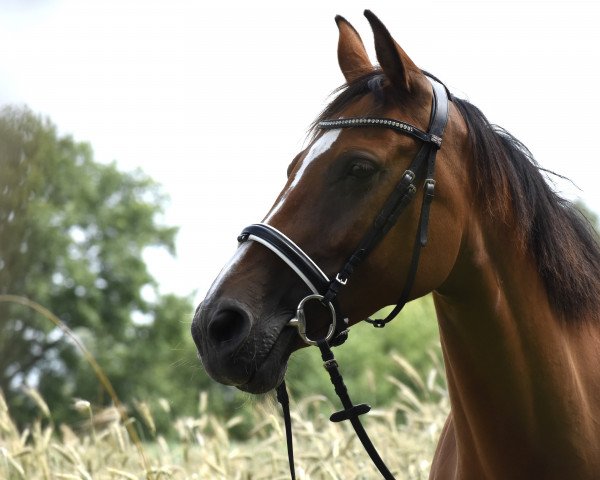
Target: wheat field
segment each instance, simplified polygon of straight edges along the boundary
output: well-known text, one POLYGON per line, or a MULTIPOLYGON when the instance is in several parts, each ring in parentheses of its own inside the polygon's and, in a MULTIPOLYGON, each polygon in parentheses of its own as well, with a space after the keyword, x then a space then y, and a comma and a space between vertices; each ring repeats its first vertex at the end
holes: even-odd
MULTIPOLYGON (((11 417, 9 407, 0 393, 0 479, 85 479, 234 479, 238 480, 289 479, 284 430, 279 408, 274 401, 268 399, 252 406, 251 418, 246 419, 240 415, 223 422, 209 412, 206 392, 200 394, 197 416, 172 420, 175 435, 165 436, 155 429, 154 413, 146 402, 137 402, 135 408, 145 429, 153 434, 151 441, 140 442, 135 434, 135 421, 114 408, 95 411, 86 400, 74 400, 74 414, 81 418, 77 432, 65 425, 54 425, 47 405, 34 389, 26 393, 35 401, 39 414, 28 428, 18 429, 11 417), (234 438, 230 431, 242 422, 250 422, 247 438, 234 438)), ((394 378, 389 378, 398 390, 394 402, 385 408, 372 410, 364 419, 366 428, 387 464, 398 479, 427 479, 435 446, 449 409, 449 400, 439 369, 433 368, 426 379, 421 378, 407 362, 397 355, 392 358, 410 377, 412 388, 394 378)), ((297 478, 302 479, 375 479, 380 478, 347 421, 340 424, 330 422, 326 413, 337 409, 325 397, 313 396, 291 401, 295 445, 297 478)), ((168 410, 168 402, 159 400, 158 404, 168 410)))

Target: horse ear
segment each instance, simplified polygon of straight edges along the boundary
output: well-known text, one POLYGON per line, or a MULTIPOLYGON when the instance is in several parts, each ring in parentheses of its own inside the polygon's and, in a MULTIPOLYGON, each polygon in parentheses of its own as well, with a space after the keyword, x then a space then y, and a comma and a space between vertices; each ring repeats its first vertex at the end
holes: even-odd
POLYGON ((338 55, 338 61, 343 74, 348 83, 372 71, 373 67, 367 53, 361 38, 359 34, 349 22, 341 16, 337 14, 335 20, 339 30, 338 55))
POLYGON ((370 10, 365 10, 364 14, 370 23, 374 36, 376 53, 378 61, 385 75, 390 81, 393 87, 402 92, 410 92, 411 88, 411 73, 416 73, 420 74, 420 70, 412 61, 404 51, 395 41, 387 29, 378 17, 373 14, 370 10))

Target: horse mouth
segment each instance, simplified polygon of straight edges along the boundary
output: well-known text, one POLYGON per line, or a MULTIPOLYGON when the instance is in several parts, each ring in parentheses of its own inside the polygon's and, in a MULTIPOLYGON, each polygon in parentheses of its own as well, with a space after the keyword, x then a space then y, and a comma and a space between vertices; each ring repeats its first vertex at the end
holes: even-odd
POLYGON ((286 326, 282 330, 280 334, 274 342, 264 359, 252 374, 247 382, 241 385, 236 385, 239 390, 253 394, 262 394, 274 389, 282 382, 286 372, 289 358, 293 350, 293 346, 297 340, 297 331, 286 326))

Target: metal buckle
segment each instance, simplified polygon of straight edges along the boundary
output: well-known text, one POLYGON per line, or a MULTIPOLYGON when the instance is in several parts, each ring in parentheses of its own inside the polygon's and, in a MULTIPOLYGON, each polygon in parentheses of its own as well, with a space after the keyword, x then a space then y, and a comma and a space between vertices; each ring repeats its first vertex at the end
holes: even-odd
POLYGON ((436 183, 437 182, 433 179, 429 178, 425 180, 424 184, 425 194, 430 197, 433 197, 436 183))
POLYGON ((407 169, 403 174, 402 182, 409 183, 413 184, 412 183, 414 180, 416 176, 414 172, 410 170, 407 169))
MULTIPOLYGON (((307 296, 299 302, 296 312, 296 318, 291 319, 287 325, 298 329, 298 332, 303 341, 309 345, 317 345, 317 341, 307 337, 306 332, 306 319, 304 311, 304 307, 305 303, 311 300, 317 300, 322 303, 324 296, 317 294, 313 294, 307 296)), ((325 305, 328 306, 332 317, 332 321, 326 336, 323 338, 328 343, 332 338, 335 332, 336 326, 336 314, 335 309, 331 302, 329 302, 325 305)))

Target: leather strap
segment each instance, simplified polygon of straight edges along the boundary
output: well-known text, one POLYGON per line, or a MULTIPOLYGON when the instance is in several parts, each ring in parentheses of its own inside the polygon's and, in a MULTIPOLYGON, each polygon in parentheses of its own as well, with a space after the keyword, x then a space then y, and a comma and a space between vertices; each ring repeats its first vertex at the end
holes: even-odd
POLYGON ((336 421, 349 420, 353 427, 365 450, 379 471, 386 480, 394 480, 394 477, 389 470, 375 448, 361 422, 358 416, 369 412, 371 407, 365 404, 354 405, 349 395, 341 374, 339 371, 337 362, 327 342, 321 341, 317 343, 324 363, 324 367, 328 373, 335 390, 345 410, 334 413, 330 418, 331 421, 336 421))
POLYGON ((390 128, 404 134, 412 136, 426 143, 433 143, 441 145, 441 138, 430 131, 425 132, 409 123, 397 120, 387 118, 359 117, 353 117, 348 119, 326 120, 319 122, 319 129, 333 129, 353 127, 369 127, 369 126, 390 128))
MULTIPOLYGON (((372 407, 365 404, 354 405, 349 395, 333 353, 325 340, 319 340, 317 344, 321 352, 324 367, 328 373, 331 381, 344 409, 331 415, 330 419, 332 422, 349 421, 367 453, 385 480, 394 480, 395 478, 387 467, 377 451, 360 420, 358 416, 368 413, 372 407)), ((289 410, 289 400, 284 381, 277 387, 277 399, 282 406, 286 435, 286 439, 291 479, 295 480, 295 475, 292 428, 289 410)))
POLYGON ((314 294, 322 294, 329 287, 330 279, 303 250, 284 234, 270 225, 261 223, 251 225, 245 228, 238 237, 238 242, 242 243, 249 240, 255 241, 262 244, 273 252, 292 268, 314 294))
POLYGON ((296 480, 294 462, 293 439, 291 418, 289 404, 289 397, 287 391, 285 380, 276 388, 277 401, 281 404, 283 413, 286 436, 286 442, 291 480, 296 480))

